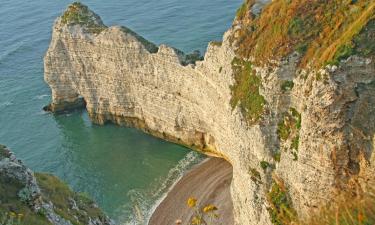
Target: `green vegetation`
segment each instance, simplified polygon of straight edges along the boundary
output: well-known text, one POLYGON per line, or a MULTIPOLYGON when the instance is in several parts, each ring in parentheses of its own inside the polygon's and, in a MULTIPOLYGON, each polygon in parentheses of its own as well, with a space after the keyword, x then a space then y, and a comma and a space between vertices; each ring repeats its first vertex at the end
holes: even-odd
POLYGON ((62 18, 62 24, 75 25, 77 24, 85 26, 88 30, 89 31, 93 33, 99 33, 105 29, 106 27, 102 24, 100 24, 96 23, 95 19, 96 15, 89 11, 88 7, 78 2, 75 2, 68 6, 68 8, 64 13, 61 18, 62 18))
MULTIPOLYGON (((47 218, 47 212, 45 208, 40 206, 44 203, 52 202, 54 212, 74 225, 80 225, 89 224, 90 218, 105 223, 109 221, 108 219, 88 196, 84 194, 78 194, 74 192, 65 184, 56 177, 52 175, 39 173, 34 173, 38 185, 41 190, 41 195, 34 193, 34 184, 25 184, 26 180, 22 178, 25 168, 20 169, 13 166, 0 172, 0 225, 49 225, 51 224, 47 218), (14 176, 14 171, 18 171, 14 176), (10 170, 12 175, 7 171, 10 170)), ((5 146, 0 145, 0 160, 7 163, 6 159, 10 157, 11 153, 7 150, 5 146)))
POLYGON ((238 104, 242 113, 249 124, 253 124, 257 122, 261 117, 264 110, 264 106, 266 102, 263 96, 259 92, 261 84, 261 79, 255 75, 252 69, 252 64, 249 62, 238 58, 234 58, 232 62, 232 69, 234 74, 235 84, 231 88, 232 93, 232 97, 230 103, 234 109, 238 104))
POLYGON ((296 150, 298 150, 299 142, 299 135, 297 135, 292 139, 291 148, 291 149, 296 150))
POLYGON ((75 225, 81 225, 88 224, 89 220, 89 217, 94 218, 99 218, 100 220, 104 220, 105 216, 98 207, 96 207, 95 203, 91 200, 84 194, 79 194, 72 191, 69 186, 64 183, 56 177, 48 174, 36 173, 35 175, 37 179, 38 184, 42 191, 42 197, 46 202, 51 201, 54 205, 54 211, 63 218, 70 221, 75 225), (72 204, 76 204, 76 205, 79 210, 72 209, 72 204))
POLYGON ((282 152, 278 151, 274 153, 273 154, 273 158, 276 162, 280 162, 281 158, 281 153, 282 152))
POLYGON ((250 2, 249 0, 245 0, 245 1, 240 7, 237 11, 236 14, 236 19, 240 20, 245 18, 247 11, 249 11, 250 7, 249 8, 250 2))
MULTIPOLYGON (((303 54, 300 63, 300 67, 305 67, 309 64, 317 68, 324 66, 328 62, 338 63, 337 61, 357 52, 349 50, 358 46, 365 46, 373 49, 374 44, 371 40, 371 35, 363 35, 362 39, 356 42, 358 35, 369 27, 367 24, 374 18, 375 10, 375 2, 371 0, 356 1, 350 0, 313 1, 307 0, 285 0, 273 1, 266 6, 258 17, 245 13, 253 6, 254 1, 246 0, 237 13, 236 21, 243 25, 232 38, 235 38, 238 45, 237 53, 239 57, 246 58, 254 57, 254 63, 258 65, 267 63, 272 59, 278 60, 288 55, 294 51, 297 51, 303 54)), ((365 47, 362 47, 359 54, 366 53, 365 47)))
POLYGON ((297 214, 295 210, 294 210, 290 199, 287 193, 287 191, 284 185, 281 181, 274 179, 270 190, 267 194, 267 199, 270 206, 268 210, 270 217, 272 223, 276 225, 281 225, 290 224, 297 219, 297 214))
POLYGON ((259 184, 263 183, 261 181, 261 175, 256 169, 252 168, 251 169, 250 167, 249 172, 251 176, 251 180, 258 184, 259 184))
POLYGON ((261 160, 260 165, 263 170, 265 170, 269 167, 271 166, 268 162, 264 161, 262 161, 261 160))
POLYGON ((122 26, 121 29, 124 33, 130 34, 134 37, 140 42, 143 44, 143 45, 150 53, 154 53, 158 52, 158 47, 153 43, 147 40, 141 36, 136 33, 132 30, 126 27, 122 26))
POLYGON ((211 45, 219 47, 223 46, 222 45, 222 41, 211 41, 211 45))
POLYGON ((305 31, 304 28, 305 24, 303 20, 301 18, 297 17, 291 20, 288 27, 288 34, 292 36, 296 37, 301 34, 301 33, 305 31))
POLYGON ((294 86, 294 82, 292 81, 286 80, 288 81, 284 81, 281 86, 281 90, 284 92, 286 92, 292 90, 294 86))
POLYGON ((370 57, 374 58, 375 56, 375 43, 374 39, 375 35, 375 19, 371 19, 362 31, 355 37, 353 41, 355 48, 355 54, 357 54, 364 57, 370 57))
POLYGON ((29 206, 26 202, 20 201, 18 194, 25 187, 19 181, 13 178, 7 177, 0 173, 0 198, 1 202, 0 207, 0 224, 6 224, 4 225, 15 223, 13 224, 32 225, 49 225, 51 224, 43 215, 35 213, 29 206))
POLYGON ((354 50, 352 45, 343 45, 338 48, 338 49, 332 60, 333 61, 328 61, 327 64, 334 65, 338 65, 340 61, 349 57, 354 54, 354 50))
POLYGON ((277 132, 281 142, 284 143, 289 143, 286 141, 290 140, 290 142, 289 146, 285 146, 283 147, 287 149, 285 150, 290 150, 292 155, 293 155, 295 161, 299 159, 297 154, 299 146, 299 133, 301 126, 301 115, 296 109, 292 108, 290 108, 288 112, 284 114, 283 119, 279 122, 277 132))

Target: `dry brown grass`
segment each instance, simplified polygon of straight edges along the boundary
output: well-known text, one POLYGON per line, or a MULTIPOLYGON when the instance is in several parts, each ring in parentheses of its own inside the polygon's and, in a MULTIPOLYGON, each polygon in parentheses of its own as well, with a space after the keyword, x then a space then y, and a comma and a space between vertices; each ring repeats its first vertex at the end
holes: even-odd
MULTIPOLYGON (((315 67, 319 67, 324 65, 328 62, 334 61, 337 56, 337 51, 344 46, 352 46, 355 37, 375 15, 375 1, 371 0, 351 1, 353 0, 275 0, 264 8, 260 16, 256 17, 249 15, 245 17, 243 8, 238 12, 242 12, 236 19, 243 24, 242 28, 237 31, 236 38, 239 47, 237 53, 240 57, 246 58, 255 57, 255 64, 261 64, 268 63, 268 60, 273 59, 278 60, 294 51, 299 51, 303 56, 300 63, 301 68, 309 64, 315 67)), ((247 1, 245 5, 248 11, 252 6, 252 1, 247 1)))
POLYGON ((330 207, 323 208, 319 214, 315 216, 312 216, 311 220, 301 224, 310 225, 371 225, 375 224, 375 191, 374 190, 355 196, 346 195, 341 197, 338 204, 330 207))

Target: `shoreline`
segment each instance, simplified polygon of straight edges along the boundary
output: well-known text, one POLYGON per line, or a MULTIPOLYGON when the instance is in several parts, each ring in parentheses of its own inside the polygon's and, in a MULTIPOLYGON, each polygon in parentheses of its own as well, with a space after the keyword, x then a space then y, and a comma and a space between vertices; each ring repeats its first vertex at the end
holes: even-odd
POLYGON ((194 166, 179 179, 174 183, 164 197, 156 204, 154 209, 148 222, 149 225, 175 225, 175 221, 179 219, 182 220, 182 225, 188 225, 193 216, 193 210, 186 205, 186 202, 189 197, 193 197, 198 199, 198 204, 202 207, 208 204, 213 204, 218 207, 217 214, 219 214, 219 218, 215 224, 222 225, 233 225, 233 206, 230 193, 230 184, 232 177, 232 167, 229 163, 222 159, 216 158, 209 158, 204 160, 200 163, 194 166))

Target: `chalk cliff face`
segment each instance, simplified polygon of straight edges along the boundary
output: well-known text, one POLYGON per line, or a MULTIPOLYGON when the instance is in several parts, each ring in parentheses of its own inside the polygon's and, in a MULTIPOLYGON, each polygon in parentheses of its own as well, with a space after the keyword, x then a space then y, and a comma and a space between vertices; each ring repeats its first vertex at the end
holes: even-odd
POLYGON ((307 69, 299 67, 301 53, 295 52, 266 64, 251 64, 252 59, 239 58, 234 39, 242 25, 236 24, 224 35, 222 43, 214 42, 209 44, 203 61, 198 61, 176 49, 163 45, 157 47, 125 27, 105 27, 100 18, 83 5, 74 4, 55 22, 51 43, 45 57, 45 79, 52 91, 51 111, 58 111, 84 104, 82 98, 91 119, 98 124, 109 122, 138 128, 163 139, 182 144, 211 156, 222 157, 233 165, 233 177, 231 188, 236 224, 269 224, 276 221, 279 208, 272 198, 272 191, 278 186, 288 196, 286 202, 291 212, 301 218, 306 218, 314 211, 332 200, 343 190, 359 189, 364 190, 375 181, 375 173, 373 150, 375 138, 375 64, 373 58, 354 55, 340 62, 338 66, 331 66, 307 69), (252 98, 247 102, 242 99, 241 86, 252 98), (85 20, 74 19, 74 13, 85 14, 85 20), (239 102, 233 99, 239 96, 239 102))

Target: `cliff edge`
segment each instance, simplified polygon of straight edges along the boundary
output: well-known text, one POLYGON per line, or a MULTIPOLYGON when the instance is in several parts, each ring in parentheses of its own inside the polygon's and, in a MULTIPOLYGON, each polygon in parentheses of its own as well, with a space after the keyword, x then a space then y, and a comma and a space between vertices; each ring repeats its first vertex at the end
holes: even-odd
POLYGON ((373 152, 375 137, 375 97, 374 20, 375 4, 371 1, 306 1, 302 0, 282 1, 261 1, 264 7, 259 7, 258 1, 247 0, 238 11, 233 25, 225 34, 222 42, 210 42, 203 60, 188 60, 192 58, 177 49, 164 45, 156 46, 125 27, 106 27, 97 15, 80 3, 73 3, 54 25, 51 43, 44 59, 45 79, 52 91, 51 111, 59 111, 85 105, 91 119, 98 124, 109 122, 137 128, 161 138, 184 145, 209 155, 226 159, 233 167, 231 190, 236 224, 279 224, 297 219, 306 219, 328 203, 334 203, 339 195, 346 192, 356 195, 375 184, 375 162, 373 152))
POLYGON ((113 223, 98 207, 95 202, 91 200, 85 195, 73 192, 66 184, 53 175, 42 173, 34 173, 23 164, 20 160, 16 159, 15 155, 4 146, 0 145, 0 224, 51 225, 112 225, 113 223))

